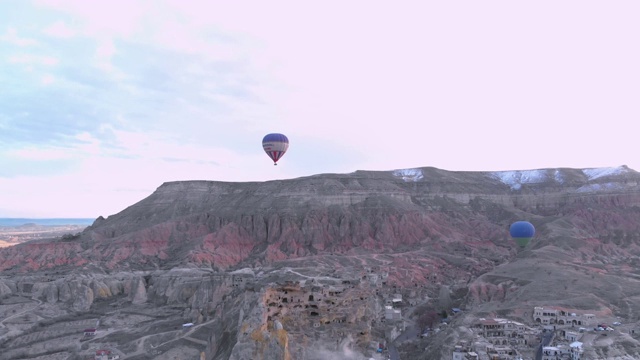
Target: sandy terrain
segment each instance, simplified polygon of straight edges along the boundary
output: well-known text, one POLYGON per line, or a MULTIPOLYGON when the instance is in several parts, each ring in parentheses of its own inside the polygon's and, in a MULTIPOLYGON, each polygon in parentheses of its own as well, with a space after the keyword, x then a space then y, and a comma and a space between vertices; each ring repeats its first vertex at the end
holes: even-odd
POLYGON ((31 224, 33 225, 9 226, 0 226, 0 247, 12 246, 22 242, 38 239, 54 238, 66 235, 71 235, 79 233, 87 227, 83 225, 54 225, 48 226, 31 224))

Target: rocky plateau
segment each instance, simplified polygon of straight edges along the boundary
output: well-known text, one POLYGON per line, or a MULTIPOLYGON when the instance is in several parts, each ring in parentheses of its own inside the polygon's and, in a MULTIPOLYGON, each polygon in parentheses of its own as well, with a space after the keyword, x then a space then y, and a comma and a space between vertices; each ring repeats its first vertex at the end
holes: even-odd
MULTIPOLYGON (((449 359, 456 342, 470 339, 471 324, 480 317, 504 317, 535 326, 531 313, 534 306, 557 306, 589 312, 606 321, 623 320, 625 333, 608 342, 592 341, 584 354, 586 359, 640 359, 640 343, 632 330, 640 319, 640 173, 621 165, 613 168, 524 170, 496 172, 453 172, 430 167, 389 171, 358 171, 348 174, 323 174, 289 180, 237 183, 210 181, 166 182, 148 197, 114 215, 99 218, 80 233, 26 242, 0 249, 0 359, 92 359, 98 349, 106 349, 121 359, 175 359, 265 360, 376 359, 449 359), (427 310, 447 313, 453 307, 463 309, 429 337, 419 337, 418 318, 427 310), (536 236, 525 249, 519 249, 509 237, 508 226, 516 220, 528 220, 536 226, 536 236)), ((522 357, 533 359, 537 347, 521 350, 522 357)))

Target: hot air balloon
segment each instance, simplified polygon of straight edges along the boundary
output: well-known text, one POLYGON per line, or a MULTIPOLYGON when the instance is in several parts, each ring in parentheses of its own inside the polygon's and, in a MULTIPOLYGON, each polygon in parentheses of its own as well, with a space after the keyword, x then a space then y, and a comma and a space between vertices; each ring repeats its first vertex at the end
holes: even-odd
POLYGON ((535 234, 535 229, 533 225, 529 222, 525 221, 518 221, 513 223, 510 227, 510 235, 518 245, 522 248, 526 247, 535 234))
POLYGON ((274 165, 277 165, 277 161, 284 155, 287 150, 289 146, 289 142, 288 138, 284 135, 279 133, 271 133, 264 136, 262 143, 264 150, 270 158, 274 161, 274 165))

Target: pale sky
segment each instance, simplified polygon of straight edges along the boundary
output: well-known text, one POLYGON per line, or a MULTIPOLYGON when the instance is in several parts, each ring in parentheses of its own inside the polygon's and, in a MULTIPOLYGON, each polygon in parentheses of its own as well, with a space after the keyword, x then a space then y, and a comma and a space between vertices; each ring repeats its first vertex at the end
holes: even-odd
POLYGON ((0 217, 92 217, 113 215, 151 194, 163 182, 181 180, 262 181, 319 174, 432 166, 446 170, 491 171, 564 167, 581 168, 626 165, 640 171, 637 124, 640 118, 640 1, 324 1, 193 1, 183 0, 123 1, 5 0, 0 1, 0 217), (291 147, 276 167, 262 150, 261 138, 272 131, 287 134, 291 147))

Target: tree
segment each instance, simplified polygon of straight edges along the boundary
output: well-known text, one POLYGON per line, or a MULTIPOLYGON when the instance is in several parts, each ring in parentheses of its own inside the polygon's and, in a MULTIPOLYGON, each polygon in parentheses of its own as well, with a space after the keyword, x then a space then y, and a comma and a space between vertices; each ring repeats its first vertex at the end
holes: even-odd
POLYGON ((442 285, 440 288, 438 300, 438 307, 444 309, 448 309, 451 307, 451 303, 450 290, 448 286, 442 285))
POLYGON ((433 326, 437 323, 439 319, 439 315, 435 311, 431 310, 423 313, 419 316, 418 320, 418 324, 422 332, 429 328, 433 328, 433 326))

